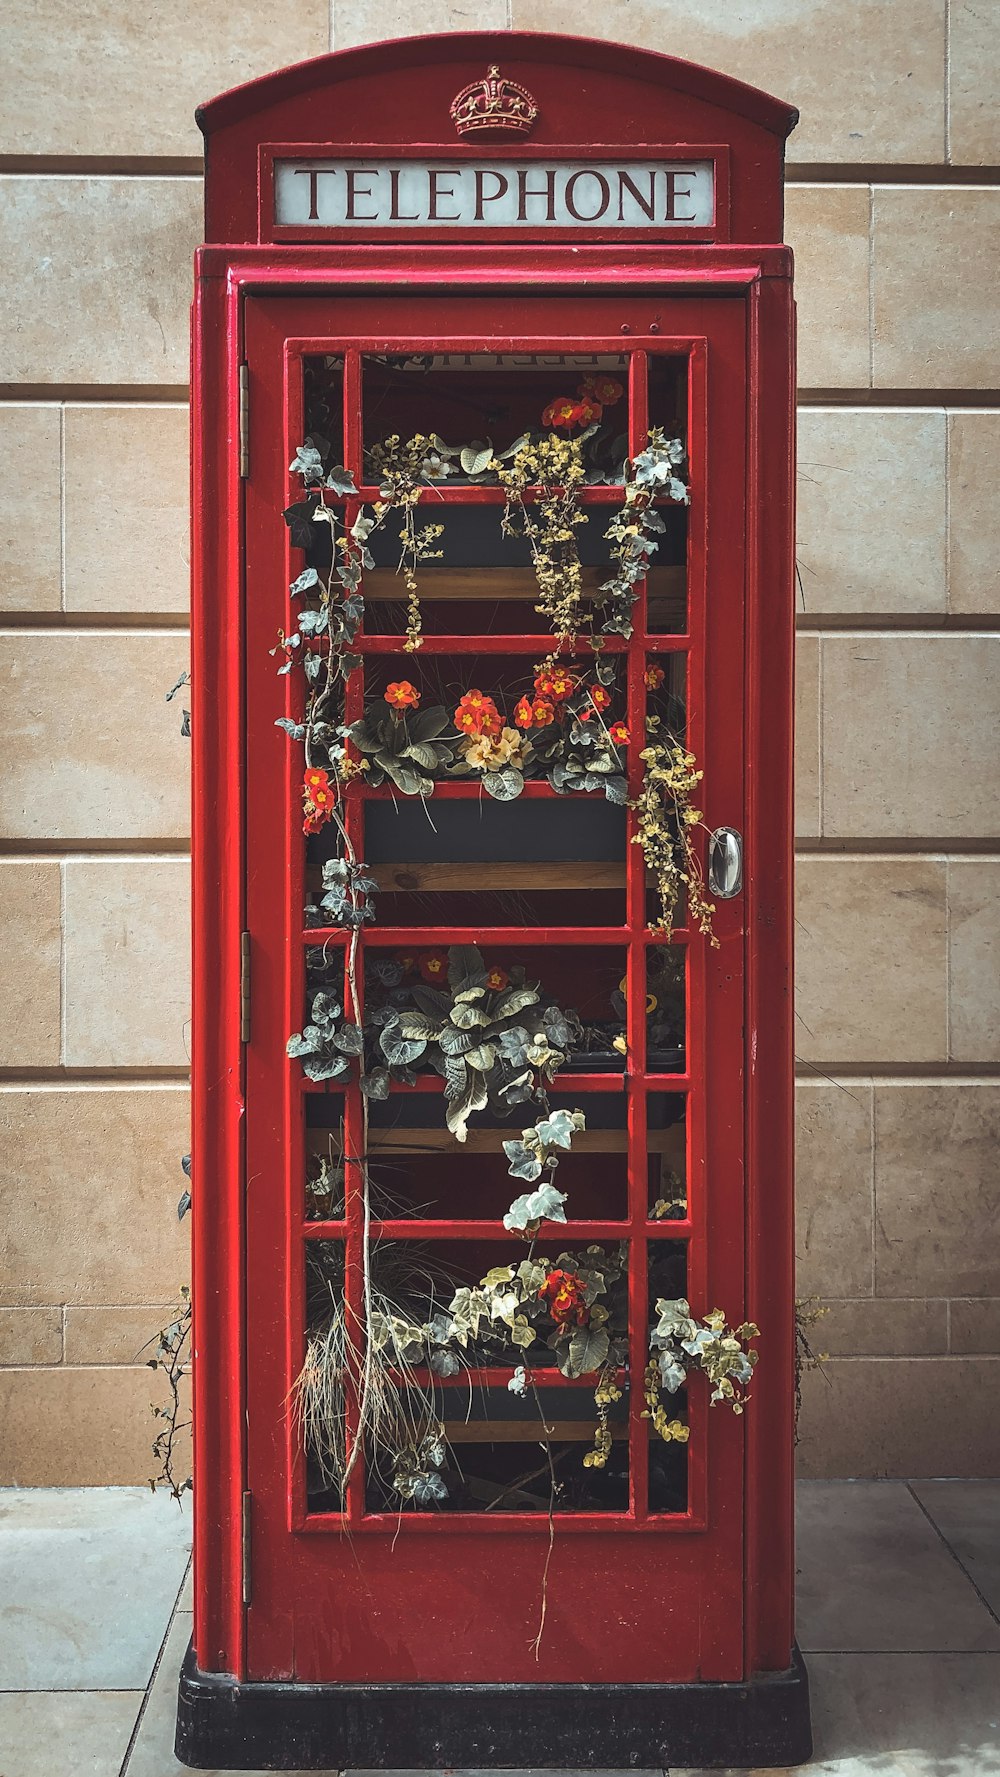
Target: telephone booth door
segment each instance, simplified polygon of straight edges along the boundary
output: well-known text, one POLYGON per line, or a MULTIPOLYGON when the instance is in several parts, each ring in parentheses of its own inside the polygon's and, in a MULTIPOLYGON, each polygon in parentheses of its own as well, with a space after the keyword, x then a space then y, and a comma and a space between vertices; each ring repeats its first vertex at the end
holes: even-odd
MULTIPOLYGON (((543 1222, 532 1239, 503 1225, 517 1192, 502 1146, 535 1112, 471 1115, 464 1145, 444 1127, 444 1080, 426 1070, 366 1103, 357 1068, 314 1082, 285 1044, 309 1019, 315 984, 342 996, 348 932, 315 908, 323 858, 344 845, 332 822, 303 837, 303 750, 279 726, 303 721, 304 676, 277 673, 272 638, 292 628, 288 587, 322 554, 299 519, 328 545, 329 527, 304 510, 302 477, 288 470, 305 438, 321 436, 359 493, 321 492, 349 535, 357 508, 380 498, 371 463, 385 437, 493 435, 500 451, 589 375, 607 380, 614 426, 637 458, 653 426, 684 442, 688 504, 664 500, 660 547, 632 608, 631 632, 561 650, 558 669, 585 686, 607 677, 592 718, 615 733, 631 798, 639 796, 650 717, 701 762, 711 823, 744 830, 742 592, 745 572, 746 322, 741 300, 658 302, 659 332, 651 336, 648 298, 551 293, 252 299, 247 310, 247 357, 253 394, 247 510, 247 599, 260 638, 247 666, 248 927, 255 960, 247 1083, 248 1295, 252 1308, 248 1481, 253 1500, 253 1594, 247 1618, 251 1678, 401 1677, 442 1682, 570 1680, 591 1669, 610 1682, 739 1678, 743 1667, 742 1438, 739 1418, 710 1405, 705 1377, 692 1379, 674 1404, 690 1438, 665 1445, 652 1428, 643 1385, 656 1298, 673 1297, 744 1319, 742 897, 716 904, 713 943, 680 917, 667 944, 659 935, 634 812, 593 790, 561 794, 528 764, 513 802, 487 797, 481 775, 445 777, 423 798, 361 770, 341 788, 343 822, 379 891, 350 958, 358 995, 377 1015, 387 980, 428 979, 456 945, 475 945, 498 980, 521 969, 585 1023, 588 1043, 557 1073, 549 1100, 587 1118, 557 1172, 567 1224, 543 1222), (611 1415, 612 1456, 602 1471, 581 1466, 593 1442, 595 1373, 566 1378, 529 1345, 532 1398, 507 1389, 518 1358, 464 1361, 431 1390, 449 1450, 441 1498, 406 1499, 369 1438, 337 1498, 295 1409, 297 1380, 329 1325, 330 1294, 341 1289, 360 1330, 366 1282, 372 1303, 405 1299, 411 1266, 430 1307, 500 1264, 622 1244, 629 1385, 611 1415)), ((466 476, 458 472, 422 489, 415 513, 443 530, 417 574, 424 625, 419 649, 403 652, 407 603, 398 570, 399 524, 360 581, 366 613, 351 647, 359 663, 338 689, 345 723, 385 721, 387 686, 410 683, 421 704, 457 710, 471 689, 493 699, 508 728, 549 646, 534 575, 501 534, 504 489, 466 476)), ((604 531, 622 501, 621 485, 596 480, 581 491, 585 594, 612 571, 604 531)), ((345 1412, 359 1412, 366 1360, 358 1350, 345 1412)))

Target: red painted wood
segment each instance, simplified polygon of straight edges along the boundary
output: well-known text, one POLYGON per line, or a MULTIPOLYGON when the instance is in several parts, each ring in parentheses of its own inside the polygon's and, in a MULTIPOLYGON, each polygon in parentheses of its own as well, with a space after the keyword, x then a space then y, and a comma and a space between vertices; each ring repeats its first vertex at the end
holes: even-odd
MULTIPOLYGON (((196 1646, 200 1666, 250 1677, 656 1681, 739 1677, 788 1665, 791 1633, 791 1057, 790 1036, 791 354, 790 256, 780 244, 780 155, 792 112, 722 77, 637 50, 520 33, 431 38, 343 53, 255 82, 207 107, 209 245, 199 256, 193 407, 195 522, 195 940, 196 1646), (494 946, 567 946, 567 955, 619 946, 627 959, 629 1064, 622 1076, 563 1076, 560 1091, 625 1093, 630 1144, 626 1221, 580 1220, 552 1241, 631 1238, 630 1509, 558 1518, 540 1660, 531 1655, 548 1534, 546 1515, 365 1515, 362 1464, 351 1478, 347 1517, 307 1512, 303 1460, 286 1402, 303 1356, 305 1244, 323 1236, 348 1240, 348 1296, 360 1320, 361 1195, 351 1166, 343 1223, 303 1221, 304 1108, 317 1091, 283 1055, 286 1036, 302 1019, 305 946, 344 937, 302 927, 301 760, 272 722, 302 708, 298 676, 278 678, 267 650, 290 617, 287 585, 302 561, 289 547, 279 509, 299 492, 285 466, 302 434, 300 357, 314 347, 344 352, 346 460, 360 469, 361 359, 365 350, 490 348, 630 351, 632 448, 642 446, 647 363, 665 349, 688 358, 691 473, 687 635, 649 635, 641 602, 627 658, 630 781, 637 786, 646 656, 670 652, 686 656, 690 744, 705 768, 705 820, 747 832, 747 894, 717 908, 718 951, 687 931, 687 1072, 660 1076, 645 1068, 645 911, 640 852, 629 846, 625 924, 617 927, 373 927, 363 948, 479 939, 494 946), (721 200, 713 242, 578 239, 312 243, 268 242, 267 169, 274 144, 322 144, 334 114, 340 142, 368 144, 378 117, 394 132, 379 153, 468 154, 429 121, 496 58, 539 97, 543 116, 526 158, 630 141, 718 158, 721 200), (742 1422, 709 1405, 701 1378, 690 1385, 689 1511, 650 1515, 645 1500, 646 1430, 638 1384, 646 1350, 645 1246, 668 1239, 687 1244, 692 1306, 754 1316, 764 1328, 753 1402, 742 1422), (689 1220, 648 1223, 645 1129, 649 1093, 686 1093, 689 1220), (236 481, 236 363, 250 360, 251 476, 236 481), (253 940, 253 1030, 244 1056, 238 1040, 239 932, 253 940), (253 1489, 253 1604, 240 1606, 240 1497, 253 1489)), ((379 1236, 510 1243, 497 1222, 380 1222, 379 1236)), ((425 654, 538 656, 536 636, 426 638, 425 654)), ((363 1152, 363 1105, 353 1085, 343 1095, 348 1153, 363 1152)), ((497 506, 497 491, 447 489, 446 501, 497 506)), ((348 798, 348 828, 360 850, 364 800, 383 791, 348 798)), ((391 637, 363 637, 360 652, 375 663, 398 646, 391 637)), ((472 800, 479 786, 454 783, 435 793, 472 800)), ((614 506, 615 490, 597 489, 589 503, 614 506)))

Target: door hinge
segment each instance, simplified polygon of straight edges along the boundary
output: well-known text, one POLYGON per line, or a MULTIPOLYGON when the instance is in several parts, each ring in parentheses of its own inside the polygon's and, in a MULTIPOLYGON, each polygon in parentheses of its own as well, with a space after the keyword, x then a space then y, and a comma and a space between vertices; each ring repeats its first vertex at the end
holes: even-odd
POLYGON ((244 1606, 250 1606, 252 1595, 251 1552, 252 1494, 245 1490, 242 1494, 241 1527, 241 1572, 242 1602, 244 1606))
POLYGON ((240 1039, 243 1044, 249 1043, 251 1032, 251 934, 244 930, 241 934, 240 961, 240 1039))
POLYGON ((246 362, 239 364, 239 473, 241 479, 247 479, 249 475, 249 366, 246 362))

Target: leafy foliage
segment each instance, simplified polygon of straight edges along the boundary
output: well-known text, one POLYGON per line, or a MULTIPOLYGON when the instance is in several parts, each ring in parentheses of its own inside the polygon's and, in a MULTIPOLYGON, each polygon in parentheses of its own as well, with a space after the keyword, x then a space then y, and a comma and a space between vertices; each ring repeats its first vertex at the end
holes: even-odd
POLYGON ((379 1026, 379 1046, 389 1069, 420 1064, 434 1068, 445 1081, 446 1124, 459 1141, 465 1142, 469 1116, 489 1106, 505 1110, 536 1095, 536 1075, 551 1082, 580 1028, 577 1017, 543 998, 538 984, 525 982, 523 971, 514 971, 501 989, 488 986, 489 972, 476 946, 453 946, 448 954, 447 991, 423 986, 397 987, 374 1016, 379 1026))
POLYGON ((342 1002, 325 987, 318 987, 312 993, 308 1020, 301 1032, 287 1039, 286 1052, 290 1058, 299 1059, 308 1078, 318 1082, 342 1079, 349 1073, 351 1059, 363 1053, 364 1047, 363 1033, 356 1024, 346 1019, 342 1002))
POLYGON ((700 1367, 712 1384, 711 1402, 728 1401, 736 1414, 741 1413, 758 1355, 748 1343, 760 1333, 758 1327, 750 1321, 730 1331, 723 1311, 715 1308, 699 1322, 692 1315, 687 1299, 659 1300, 655 1303, 657 1319, 650 1333, 650 1347, 658 1370, 660 1386, 672 1395, 683 1385, 688 1369, 700 1367))
POLYGON ((389 780, 403 795, 427 796, 433 792, 435 776, 454 759, 455 738, 442 738, 449 725, 449 715, 441 705, 400 713, 375 703, 362 718, 347 729, 347 735, 362 755, 366 765, 366 781, 375 787, 389 780))

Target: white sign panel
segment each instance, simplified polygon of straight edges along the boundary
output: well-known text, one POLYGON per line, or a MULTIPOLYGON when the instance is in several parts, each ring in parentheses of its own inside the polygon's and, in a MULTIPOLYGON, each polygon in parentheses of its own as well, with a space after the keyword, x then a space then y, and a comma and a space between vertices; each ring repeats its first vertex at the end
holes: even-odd
POLYGON ((284 160, 275 162, 275 219, 276 225, 329 228, 459 228, 568 229, 589 227, 663 230, 712 226, 715 220, 713 162, 532 162, 522 167, 511 161, 441 161, 284 160))

